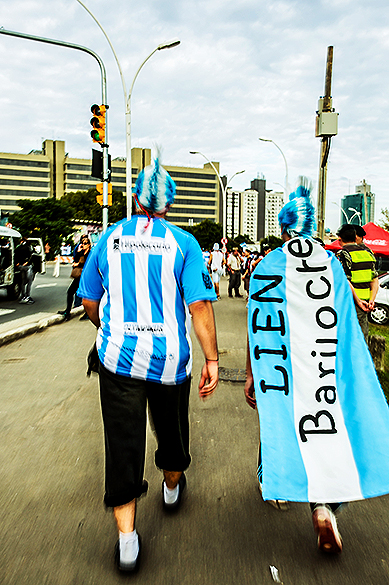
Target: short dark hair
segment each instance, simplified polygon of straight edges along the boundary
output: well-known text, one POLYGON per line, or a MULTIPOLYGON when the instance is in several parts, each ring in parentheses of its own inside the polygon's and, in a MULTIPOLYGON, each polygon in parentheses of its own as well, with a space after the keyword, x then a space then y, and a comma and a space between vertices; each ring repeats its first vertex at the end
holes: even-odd
POLYGON ((337 232, 337 235, 341 238, 343 242, 347 243, 351 243, 356 241, 356 233, 355 226, 351 224, 345 224, 341 226, 337 232))
POLYGON ((355 225, 354 228, 357 236, 362 237, 366 236, 366 232, 362 226, 360 225, 355 225))

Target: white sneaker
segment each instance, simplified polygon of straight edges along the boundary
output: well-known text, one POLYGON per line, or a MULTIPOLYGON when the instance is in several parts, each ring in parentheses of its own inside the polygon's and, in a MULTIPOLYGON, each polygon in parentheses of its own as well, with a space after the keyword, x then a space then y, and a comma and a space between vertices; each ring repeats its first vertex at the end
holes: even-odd
POLYGON ((28 303, 28 297, 24 297, 20 299, 19 302, 20 304, 24 304, 28 303))

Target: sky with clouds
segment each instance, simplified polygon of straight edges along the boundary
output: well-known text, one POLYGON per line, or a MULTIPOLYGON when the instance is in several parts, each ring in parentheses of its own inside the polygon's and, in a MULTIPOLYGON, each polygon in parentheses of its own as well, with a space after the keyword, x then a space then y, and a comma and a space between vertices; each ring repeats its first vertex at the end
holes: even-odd
MULTIPOLYGON (((314 183, 313 195, 316 199, 320 142, 315 136, 315 119, 318 99, 323 93, 328 45, 334 45, 332 93, 334 107, 339 114, 339 134, 333 138, 328 167, 326 226, 336 229, 340 222, 339 211, 335 204, 365 178, 376 195, 376 222, 382 208, 389 207, 388 162, 389 158, 388 113, 389 5, 386 0, 273 0, 141 0, 83 0, 106 30, 119 58, 128 90, 139 64, 161 43, 177 37, 182 41, 177 48, 157 52, 145 65, 135 83, 132 98, 132 145, 142 147, 162 146, 164 164, 202 167, 204 160, 188 151, 200 151, 209 159, 220 162, 220 171, 229 177, 244 168, 245 173, 233 178, 231 185, 237 189, 249 188, 251 179, 264 175, 268 187, 277 190, 285 183, 285 166, 282 156, 272 143, 259 142, 258 137, 271 138, 283 151, 288 162, 290 183, 293 187, 299 175, 307 175, 314 183)), ((67 152, 73 157, 87 158, 91 156, 90 105, 101 100, 100 72, 97 63, 88 55, 73 50, 0 35, 0 96, 1 118, 0 151, 25 153, 40 148, 43 138, 65 140, 67 152)), ((125 156, 124 96, 117 66, 108 43, 93 19, 76 0, 0 0, 0 28, 84 45, 98 53, 105 63, 108 79, 109 141, 111 157, 125 156)))

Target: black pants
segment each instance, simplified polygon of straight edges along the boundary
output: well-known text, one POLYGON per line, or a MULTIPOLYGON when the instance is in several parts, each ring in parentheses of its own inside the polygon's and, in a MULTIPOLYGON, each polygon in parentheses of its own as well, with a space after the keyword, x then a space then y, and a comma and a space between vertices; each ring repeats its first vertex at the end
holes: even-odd
POLYGON ((190 386, 190 378, 177 385, 167 385, 139 380, 112 373, 101 365, 99 369, 101 406, 104 425, 106 468, 106 491, 104 500, 106 505, 115 507, 126 504, 138 497, 145 491, 142 486, 145 457, 146 433, 146 406, 148 402, 158 443, 155 459, 156 466, 167 471, 183 471, 189 466, 191 459, 189 452, 189 428, 188 413, 190 386))
POLYGON ((229 296, 232 296, 232 291, 234 288, 235 292, 235 296, 239 296, 239 288, 241 284, 241 274, 239 270, 236 270, 231 272, 229 280, 228 292, 229 296))
POLYGON ((79 287, 80 277, 76 278, 74 278, 71 283, 67 290, 67 300, 66 313, 69 314, 72 308, 73 302, 74 297, 79 287))

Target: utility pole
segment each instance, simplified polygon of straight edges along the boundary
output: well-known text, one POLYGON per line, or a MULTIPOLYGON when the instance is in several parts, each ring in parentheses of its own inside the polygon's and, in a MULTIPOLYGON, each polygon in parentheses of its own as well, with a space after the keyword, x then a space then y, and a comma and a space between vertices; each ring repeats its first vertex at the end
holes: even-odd
POLYGON ((338 131, 338 115, 332 107, 331 86, 332 80, 333 46, 329 46, 327 50, 327 59, 324 96, 319 99, 318 108, 316 119, 316 137, 321 137, 321 144, 319 174, 317 210, 317 228, 318 236, 322 239, 324 238, 325 228, 326 184, 327 186, 327 167, 332 135, 336 135, 338 131))

